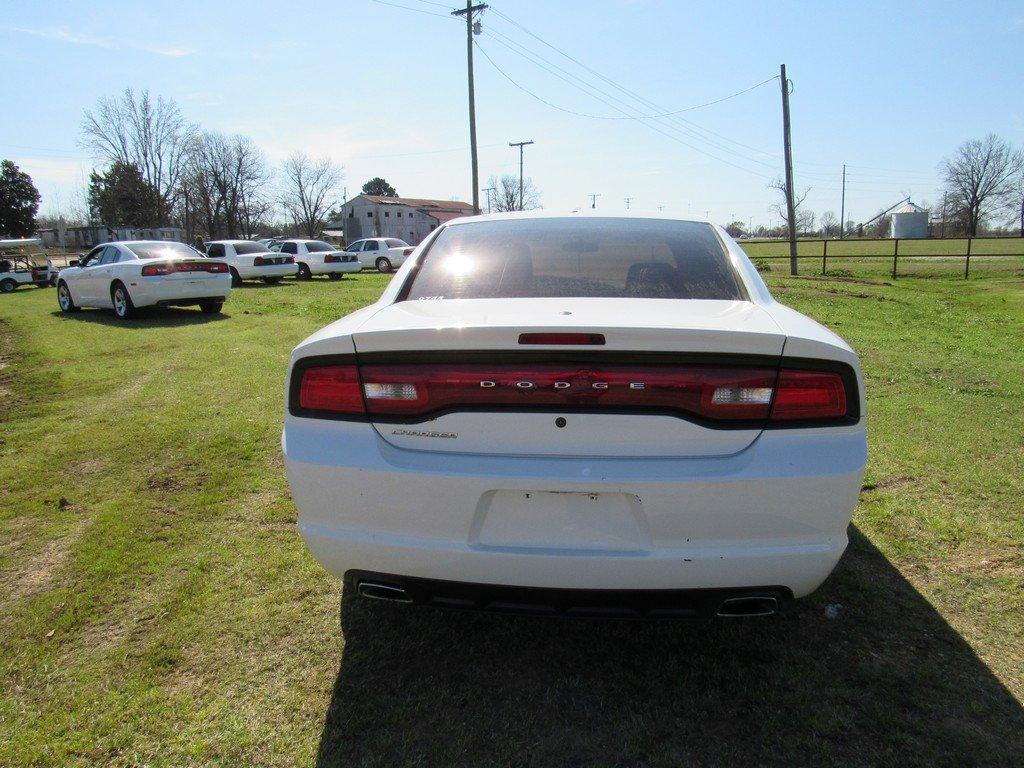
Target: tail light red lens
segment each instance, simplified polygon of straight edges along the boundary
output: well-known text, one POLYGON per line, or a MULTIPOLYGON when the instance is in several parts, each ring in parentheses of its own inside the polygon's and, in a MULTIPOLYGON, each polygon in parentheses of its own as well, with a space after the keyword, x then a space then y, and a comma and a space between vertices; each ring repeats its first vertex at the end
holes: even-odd
POLYGON ((407 256, 411 255, 414 249, 414 248, 409 247, 411 248, 405 248, 403 251, 403 256, 407 256))
POLYGON ((832 372, 806 371, 784 369, 780 372, 771 414, 771 421, 841 418, 847 415, 848 407, 845 386, 840 375, 832 372))
POLYGON ((401 365, 331 365, 303 369, 297 405, 304 410, 335 414, 420 418, 437 412, 464 409, 565 409, 613 412, 674 412, 710 421, 753 422, 838 419, 847 415, 847 396, 842 378, 837 373, 756 367, 700 365, 668 366, 545 364, 445 364, 401 365))
POLYGON ((340 262, 342 259, 340 255, 331 254, 327 254, 324 258, 324 263, 331 263, 340 262))
POLYGON ((299 392, 299 406, 304 409, 342 414, 360 414, 365 412, 359 378, 359 371, 355 365, 335 365, 307 369, 303 372, 299 392))
POLYGON ((178 272, 190 272, 227 273, 229 269, 226 263, 220 262, 198 261, 173 261, 171 262, 161 262, 144 266, 141 271, 141 276, 163 276, 178 272))
POLYGON ((264 257, 256 256, 253 260, 253 266, 263 266, 269 263, 264 257))

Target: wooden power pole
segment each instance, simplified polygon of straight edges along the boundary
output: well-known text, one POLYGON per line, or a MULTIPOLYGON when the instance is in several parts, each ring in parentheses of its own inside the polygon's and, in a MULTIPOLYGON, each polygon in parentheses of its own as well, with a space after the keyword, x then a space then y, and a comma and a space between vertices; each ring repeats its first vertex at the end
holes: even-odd
POLYGON ((789 95, 789 82, 786 75, 786 67, 783 63, 780 67, 780 75, 782 95, 783 113, 784 145, 786 181, 786 200, 789 235, 790 266, 792 275, 798 275, 797 244, 796 240, 797 226, 794 199, 794 190, 791 141, 789 95))
POLYGON ((509 147, 518 147, 519 151, 519 211, 524 210, 524 187, 523 164, 523 150, 524 146, 534 144, 533 140, 518 142, 510 142, 509 147))
POLYGON ((475 97, 473 67, 473 13, 487 9, 487 5, 483 3, 473 4, 471 0, 467 0, 466 8, 452 11, 453 16, 466 15, 467 44, 469 120, 471 151, 472 183, 473 204, 474 214, 480 214, 479 197, 477 143, 476 134, 475 105, 475 97))

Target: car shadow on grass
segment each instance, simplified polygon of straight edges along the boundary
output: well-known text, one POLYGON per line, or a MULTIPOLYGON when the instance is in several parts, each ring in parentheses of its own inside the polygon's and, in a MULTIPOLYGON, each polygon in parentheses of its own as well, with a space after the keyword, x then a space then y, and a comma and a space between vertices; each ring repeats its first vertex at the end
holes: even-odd
POLYGON ((66 313, 58 310, 50 313, 59 319, 77 322, 85 322, 131 329, 142 329, 158 327, 169 327, 213 323, 229 319, 230 315, 225 313, 215 314, 204 314, 198 308, 170 307, 164 308, 148 307, 137 310, 137 316, 129 320, 118 319, 112 310, 96 309, 82 309, 76 312, 66 313))
POLYGON ((344 594, 340 610, 345 646, 322 730, 317 765, 529 765, 546 766, 741 765, 1024 765, 1024 708, 954 630, 862 534, 852 527, 850 547, 836 572, 819 591, 777 618, 721 620, 704 624, 567 620, 462 613, 381 603, 344 594))

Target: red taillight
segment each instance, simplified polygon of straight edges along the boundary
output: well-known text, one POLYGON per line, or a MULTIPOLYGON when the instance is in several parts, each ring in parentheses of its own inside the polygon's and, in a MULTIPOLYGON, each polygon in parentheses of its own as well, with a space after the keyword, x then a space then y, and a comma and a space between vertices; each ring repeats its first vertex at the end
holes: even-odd
POLYGON ((522 333, 519 337, 519 344, 524 345, 605 345, 605 339, 604 334, 580 333, 522 333))
POLYGON ((299 406, 304 409, 343 414, 361 414, 365 412, 359 378, 358 368, 354 365, 334 365, 321 367, 308 368, 303 372, 299 390, 299 406))
POLYGON ((407 256, 411 255, 414 249, 414 248, 410 247, 403 250, 403 256, 407 256))
POLYGON ((161 262, 144 266, 141 271, 141 276, 162 276, 171 274, 175 272, 193 272, 226 273, 230 270, 226 263, 220 262, 194 261, 174 261, 170 262, 161 262))
POLYGON ((327 254, 324 258, 324 263, 334 263, 339 262, 343 259, 338 255, 332 254, 327 254))
POLYGON ((845 387, 841 377, 835 372, 805 371, 785 369, 780 372, 777 383, 777 389, 771 413, 771 421, 840 418, 846 416, 848 411, 845 387))
POLYGON ((260 256, 255 256, 253 262, 253 266, 263 266, 267 264, 273 262, 269 262, 264 258, 260 256))
POLYGON ((299 385, 297 405, 302 409, 324 413, 419 418, 444 411, 467 409, 559 409, 614 412, 673 412, 715 422, 754 422, 839 419, 848 415, 847 396, 843 380, 837 373, 756 367, 702 365, 534 364, 440 364, 329 365, 304 369, 299 385))

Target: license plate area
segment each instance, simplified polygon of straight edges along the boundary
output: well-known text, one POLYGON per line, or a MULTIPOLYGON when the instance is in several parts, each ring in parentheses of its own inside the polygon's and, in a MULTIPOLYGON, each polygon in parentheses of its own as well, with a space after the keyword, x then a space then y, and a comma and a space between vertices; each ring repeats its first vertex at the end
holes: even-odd
POLYGON ((650 549, 650 538, 640 499, 634 494, 517 490, 497 490, 486 493, 481 497, 471 534, 471 543, 478 547, 500 549, 638 553, 650 549))

